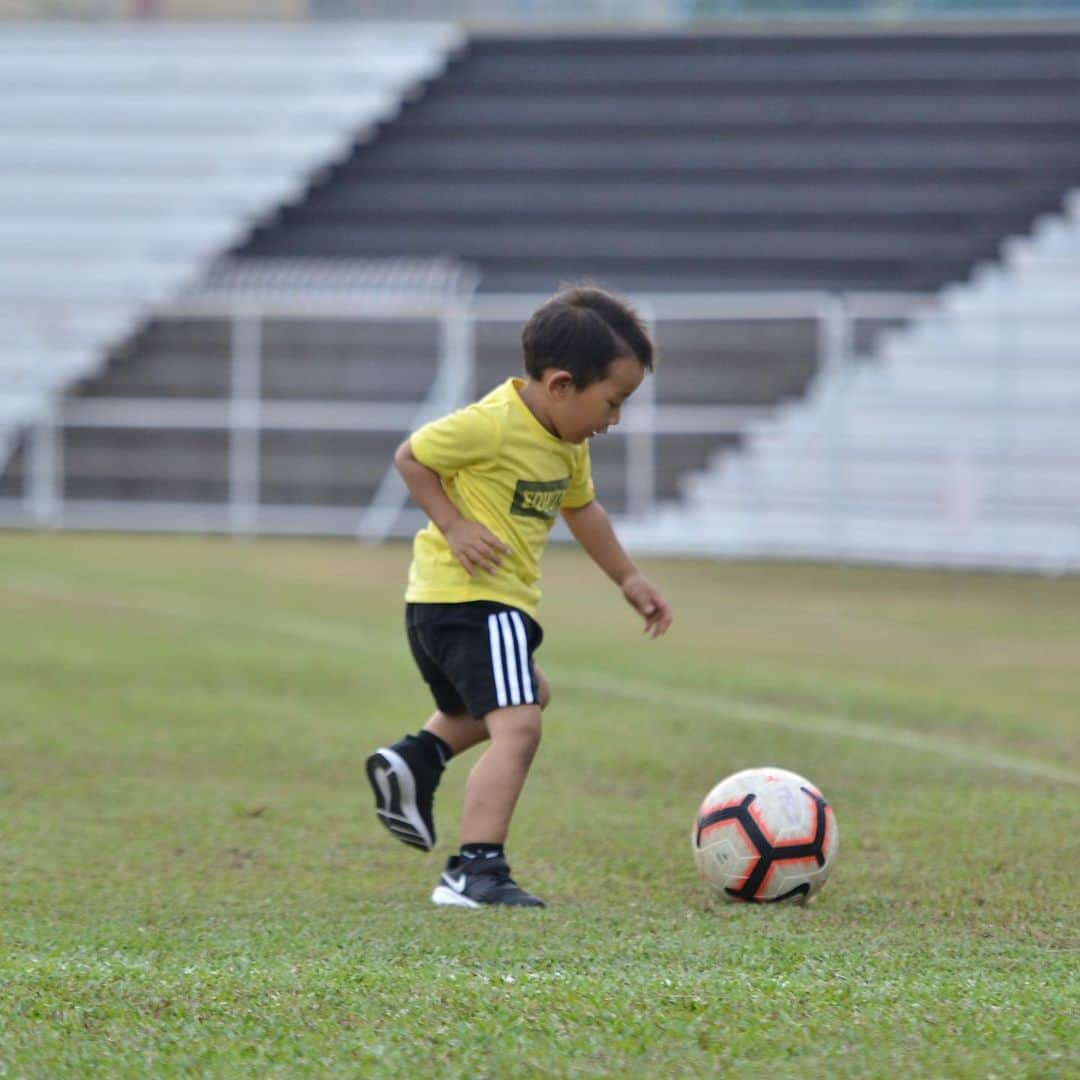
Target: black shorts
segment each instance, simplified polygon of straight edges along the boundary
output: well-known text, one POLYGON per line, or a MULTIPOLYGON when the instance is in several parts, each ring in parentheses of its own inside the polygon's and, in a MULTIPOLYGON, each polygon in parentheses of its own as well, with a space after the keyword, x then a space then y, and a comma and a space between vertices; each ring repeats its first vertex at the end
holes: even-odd
POLYGON ((441 712, 452 714, 467 713, 479 720, 497 708, 538 702, 538 685, 532 657, 544 637, 540 625, 526 613, 508 605, 485 601, 459 603, 410 603, 406 605, 406 627, 412 655, 441 712))

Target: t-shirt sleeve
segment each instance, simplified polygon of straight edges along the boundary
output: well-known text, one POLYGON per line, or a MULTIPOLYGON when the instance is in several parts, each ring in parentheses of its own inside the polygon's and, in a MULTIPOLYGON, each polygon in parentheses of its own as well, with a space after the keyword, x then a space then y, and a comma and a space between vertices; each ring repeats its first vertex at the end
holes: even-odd
POLYGON ((577 457, 569 486, 564 494, 561 505, 564 509, 578 509, 595 500, 595 491, 591 470, 591 460, 588 442, 581 445, 581 450, 577 457))
POLYGON ((444 477, 450 476, 464 468, 493 460, 497 454, 498 434, 495 422, 485 411, 474 406, 468 406, 423 426, 410 436, 409 442, 414 456, 419 462, 444 477))

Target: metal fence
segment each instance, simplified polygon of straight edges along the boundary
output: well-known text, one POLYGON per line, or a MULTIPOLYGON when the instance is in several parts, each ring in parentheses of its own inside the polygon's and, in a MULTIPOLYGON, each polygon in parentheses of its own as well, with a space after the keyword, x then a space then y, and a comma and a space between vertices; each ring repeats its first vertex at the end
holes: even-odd
MULTIPOLYGON (((260 499, 260 442, 266 432, 376 432, 405 435, 425 421, 467 402, 489 388, 476 383, 476 329, 493 325, 520 326, 543 297, 518 295, 393 296, 384 292, 296 296, 226 293, 196 296, 169 306, 162 314, 170 319, 223 320, 230 326, 228 395, 218 399, 57 396, 28 433, 21 491, 0 501, 0 523, 21 527, 219 531, 241 534, 284 533, 361 536, 376 539, 409 532, 417 522, 388 456, 385 476, 368 506, 268 505, 260 499), (264 330, 271 320, 299 318, 306 321, 425 320, 439 327, 436 373, 424 399, 400 403, 329 400, 269 400, 263 392, 264 330), (82 429, 217 432, 227 441, 227 497, 220 503, 185 503, 122 499, 100 500, 71 498, 64 485, 67 434, 82 429)), ((866 346, 866 329, 902 322, 922 299, 911 295, 765 293, 635 296, 636 304, 653 327, 662 359, 666 332, 697 322, 716 326, 798 320, 814 325, 812 349, 821 380, 856 365, 866 346)), ((622 445, 626 517, 646 522, 658 507, 657 458, 664 437, 737 435, 772 415, 772 407, 725 404, 716 400, 670 402, 664 382, 672 376, 662 360, 624 412, 623 423, 612 434, 622 445)), ((520 357, 507 354, 503 378, 520 370, 520 357)))

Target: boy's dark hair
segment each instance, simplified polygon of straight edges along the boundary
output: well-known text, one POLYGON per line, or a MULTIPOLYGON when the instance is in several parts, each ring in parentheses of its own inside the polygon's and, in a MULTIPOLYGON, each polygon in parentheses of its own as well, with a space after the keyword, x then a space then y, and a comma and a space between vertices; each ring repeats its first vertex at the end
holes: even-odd
POLYGON ((612 362, 618 358, 634 356, 648 371, 653 367, 653 346, 642 319, 626 300, 611 292, 590 283, 563 288, 535 311, 523 328, 522 339, 526 371, 531 378, 539 379, 546 368, 557 367, 572 374, 574 386, 580 390, 605 378, 612 362))

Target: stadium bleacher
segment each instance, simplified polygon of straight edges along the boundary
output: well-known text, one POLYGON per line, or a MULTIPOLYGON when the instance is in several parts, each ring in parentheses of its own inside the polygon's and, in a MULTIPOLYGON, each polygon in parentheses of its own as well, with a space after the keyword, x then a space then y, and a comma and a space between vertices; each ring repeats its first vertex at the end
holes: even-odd
POLYGON ((21 397, 0 426, 0 469, 13 442, 12 420, 29 420, 51 393, 104 367, 108 347, 122 343, 154 307, 172 296, 279 203, 301 192, 311 175, 366 138, 422 80, 439 71, 459 35, 447 25, 329 27, 309 26, 166 26, 107 23, 86 25, 12 24, 0 32, 0 250, 0 378, 21 397))
MULTIPOLYGON (((709 432, 670 424, 656 437, 655 488, 663 500, 679 496, 684 476, 730 456, 746 435, 769 442, 755 412, 794 402, 821 383, 826 344, 813 310, 764 319, 677 317, 649 299, 724 291, 932 292, 963 281, 1059 205, 1080 176, 1080 33, 953 30, 473 37, 397 115, 286 193, 262 179, 252 185, 266 209, 230 239, 226 234, 245 203, 244 177, 262 175, 262 165, 210 179, 198 142, 231 139, 243 124, 208 105, 226 77, 210 61, 228 48, 209 48, 195 74, 175 82, 190 107, 170 167, 191 166, 182 184, 137 169, 113 191, 103 170, 87 170, 78 185, 59 173, 29 197, 20 176, 0 184, 11 198, 0 236, 36 249, 0 290, 67 298, 52 272, 53 261, 106 244, 113 214, 151 220, 158 195, 201 214, 199 228, 159 228, 155 260, 159 268, 192 266, 193 251, 228 248, 232 265, 452 255, 478 271, 475 394, 518 366, 518 322, 483 317, 484 301, 512 293, 538 298, 565 280, 590 276, 644 299, 656 317, 661 359, 654 385, 658 407, 720 406, 743 418, 709 432), (34 234, 15 211, 25 200, 71 225, 34 234)), ((372 401, 419 392, 433 368, 433 336, 374 320, 284 320, 264 323, 265 393, 280 405, 318 400, 372 401)), ((65 492, 70 498, 220 500, 223 433, 197 430, 141 437, 97 427, 65 431, 65 492), (113 477, 119 450, 144 470, 113 477)), ((152 321, 113 350, 109 367, 81 384, 72 400, 165 398, 225 402, 230 348, 226 317, 195 319, 160 304, 152 321)), ((315 438, 268 432, 262 441, 261 495, 278 506, 362 507, 377 491, 397 432, 336 432, 315 438)), ((80 374, 76 340, 84 323, 101 324, 100 339, 118 341, 116 297, 142 287, 139 246, 121 239, 69 311, 67 324, 49 316, 59 371, 80 374)), ((985 304, 964 329, 947 320, 926 320, 877 345, 877 332, 897 319, 866 319, 856 327, 859 367, 869 367, 929 337, 975 359, 995 335, 985 304)), ((597 479, 616 514, 633 508, 626 473, 627 440, 615 436, 594 446, 597 479)), ((137 65, 104 88, 102 111, 137 131, 152 111, 123 103, 149 75, 137 65)), ((0 496, 24 490, 30 450, 25 441, 0 479, 0 496)), ((316 153, 310 106, 296 101, 287 137, 316 153)), ((1068 255, 1071 232, 1048 222, 1042 251, 1068 255)), ((1024 393, 1055 395, 1069 376, 1039 372, 1024 393)), ((940 394, 968 394, 967 375, 952 366, 941 377, 940 394)), ((1070 331, 1045 330, 1037 348, 1069 355, 1070 331)), ((58 169, 74 160, 75 141, 41 150, 58 169)), ((350 108, 320 91, 313 100, 340 124, 350 108)), ((942 352, 910 361, 939 373, 942 352)), ((897 492, 920 485, 918 470, 897 479, 897 492)), ((296 95, 314 91, 313 76, 296 76, 296 95)), ((1018 287, 1038 291, 1035 265, 1018 287)), ((72 109, 71 84, 55 92, 72 109)), ((252 149, 247 165, 269 159, 252 149)), ((811 461, 797 475, 815 476, 811 461)))
POLYGON ((808 398, 758 426, 741 450, 713 459, 712 468, 683 478, 684 501, 662 514, 646 544, 684 546, 687 535, 708 535, 715 551, 924 564, 1020 568, 1057 572, 1080 569, 1080 370, 1075 299, 1080 278, 1080 196, 1072 194, 1063 215, 1043 220, 1029 238, 1012 240, 1000 265, 984 267, 970 282, 943 290, 937 305, 900 330, 883 336, 869 363, 822 375, 808 398))
POLYGON ((758 288, 930 290, 963 277, 976 262, 995 257, 1001 240, 1058 207, 1062 192, 1080 180, 1080 36, 1073 34, 810 33, 473 39, 437 81, 370 145, 356 150, 297 203, 259 227, 239 252, 264 257, 451 253, 479 267, 483 291, 547 291, 559 280, 588 274, 632 292, 758 288))

